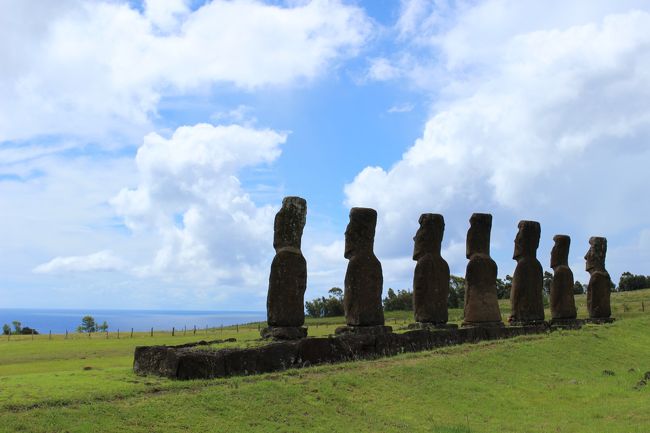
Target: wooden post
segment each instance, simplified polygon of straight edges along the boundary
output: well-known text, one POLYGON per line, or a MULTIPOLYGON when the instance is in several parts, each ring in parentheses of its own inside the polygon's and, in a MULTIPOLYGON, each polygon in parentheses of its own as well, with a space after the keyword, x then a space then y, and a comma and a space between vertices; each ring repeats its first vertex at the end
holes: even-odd
POLYGON ((133 328, 131 328, 130 338, 133 338, 133 328))
POLYGON ((223 333, 223 324, 221 324, 220 328, 220 332, 223 333))
POLYGON ((120 331, 118 327, 117 332, 117 339, 120 339, 120 331))
POLYGON ((196 325, 194 325, 193 335, 196 335, 196 325))
POLYGON ((66 341, 68 338, 68 331, 66 328, 65 337, 66 341))
POLYGON ((645 310, 644 305, 644 301, 642 301, 642 312, 646 311, 645 310))
POLYGON ((184 325, 183 335, 185 336, 186 334, 186 325, 184 325))
POLYGON ((208 330, 208 326, 206 323, 205 329, 205 333, 207 336, 208 330))
POLYGON ((107 331, 105 331, 106 337, 107 340, 109 337, 109 332, 107 331))
POLYGON ((237 323, 236 325, 236 330, 237 334, 239 332, 239 328, 237 323))
POLYGON ((175 334, 175 327, 173 327, 172 330, 172 338, 175 334))
POLYGON ((31 338, 33 341, 34 337, 34 331, 32 328, 31 333, 31 338))
POLYGON ((153 337, 153 328, 152 326, 150 336, 153 337))
POLYGON ((48 339, 51 340, 52 336, 51 330, 49 330, 49 335, 48 339))

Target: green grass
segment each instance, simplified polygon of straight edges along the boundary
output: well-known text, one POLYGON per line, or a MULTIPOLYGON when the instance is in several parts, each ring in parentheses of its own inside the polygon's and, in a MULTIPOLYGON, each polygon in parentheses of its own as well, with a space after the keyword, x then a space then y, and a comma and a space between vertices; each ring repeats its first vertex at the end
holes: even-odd
MULTIPOLYGON (((182 382, 134 375, 131 370, 134 346, 150 344, 179 344, 200 339, 237 338, 237 342, 221 346, 244 346, 258 343, 257 323, 242 327, 201 331, 197 336, 157 332, 153 338, 146 332, 117 339, 115 335, 72 336, 66 340, 61 336, 12 337, 0 341, 0 432, 172 432, 176 431, 387 432, 645 432, 650 431, 650 384, 636 390, 635 386, 650 368, 650 311, 641 312, 641 301, 650 308, 650 290, 612 295, 613 314, 619 319, 614 325, 588 326, 580 330, 454 347, 372 361, 339 364, 251 377, 182 382), (614 376, 603 374, 604 370, 614 371, 614 376)), ((310 335, 326 335, 342 322, 341 318, 308 321, 310 335)), ((398 329, 411 320, 411 312, 388 312, 387 321, 398 329)), ((584 296, 577 297, 580 316, 585 317, 584 296)), ((460 312, 453 309, 449 316, 458 321, 460 312)), ((501 308, 505 317, 508 313, 505 303, 501 308)))

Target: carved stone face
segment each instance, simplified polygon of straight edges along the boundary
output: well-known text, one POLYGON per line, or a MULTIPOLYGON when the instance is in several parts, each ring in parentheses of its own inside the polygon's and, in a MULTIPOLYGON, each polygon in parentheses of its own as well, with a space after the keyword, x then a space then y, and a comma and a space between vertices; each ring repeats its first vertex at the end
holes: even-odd
POLYGON ((519 230, 516 236, 514 243, 515 244, 513 258, 516 260, 523 257, 535 257, 537 248, 538 248, 541 229, 540 224, 534 221, 524 221, 519 222, 518 226, 519 230))
POLYGON ((413 259, 417 260, 424 255, 428 253, 436 255, 440 255, 441 244, 444 231, 444 217, 439 214, 428 214, 422 214, 419 219, 420 226, 414 238, 414 246, 413 259))
POLYGON ((568 258, 570 246, 570 237, 566 235, 555 235, 553 239, 554 241, 554 245, 551 252, 551 256, 550 265, 553 269, 559 266, 563 265, 568 266, 568 258))
POLYGON ((470 219, 470 227, 467 234, 466 245, 466 256, 468 259, 475 254, 484 254, 489 255, 490 249, 490 235, 492 220, 492 215, 488 214, 474 213, 470 219))
POLYGON ((605 261, 607 246, 606 238, 602 237, 591 237, 589 240, 590 248, 584 257, 586 261, 586 271, 590 272, 590 273, 598 271, 605 271, 605 261))
POLYGON ((365 208, 352 208, 350 212, 350 221, 345 232, 345 250, 344 254, 345 258, 349 259, 361 251, 372 252, 373 247, 377 215, 375 209, 365 208))
POLYGON ((273 245, 276 250, 287 247, 291 247, 300 249, 301 245, 301 239, 306 221, 306 215, 307 209, 306 200, 299 197, 285 197, 282 203, 282 207, 275 217, 274 224, 274 241, 273 245))

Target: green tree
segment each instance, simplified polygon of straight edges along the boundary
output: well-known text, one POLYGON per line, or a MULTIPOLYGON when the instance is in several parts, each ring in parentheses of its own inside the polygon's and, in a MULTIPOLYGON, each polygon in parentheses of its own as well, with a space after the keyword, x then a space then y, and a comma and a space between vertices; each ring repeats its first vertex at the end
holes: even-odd
POLYGON ((498 299, 509 299, 512 285, 512 278, 510 275, 506 275, 503 280, 497 278, 497 295, 498 299))
POLYGON ((108 331, 109 326, 106 321, 102 321, 104 322, 100 325, 97 325, 97 332, 104 332, 108 331))
POLYGON ((11 333, 11 328, 8 324, 4 324, 3 327, 3 335, 10 335, 11 333))
POLYGON ((81 324, 77 329, 78 332, 84 332, 88 333, 97 332, 97 325, 94 318, 91 315, 87 315, 82 318, 81 324))
POLYGON ((395 311, 399 310, 404 311, 408 311, 413 309, 413 294, 411 291, 403 290, 399 290, 396 294, 392 288, 388 288, 387 297, 383 298, 384 311, 395 311))
POLYGON ((547 271, 544 271, 543 276, 543 289, 545 294, 548 295, 550 294, 551 285, 553 278, 553 274, 547 271))
POLYGON ((573 289, 573 293, 576 294, 583 294, 585 293, 585 289, 583 284, 579 281, 576 280, 574 283, 573 289))
POLYGON ((650 277, 642 275, 636 275, 629 272, 623 272, 620 278, 618 286, 618 291, 631 291, 644 289, 650 287, 650 277))
POLYGON ((327 298, 325 297, 318 298, 305 302, 305 306, 306 314, 310 317, 318 318, 323 317, 328 317, 341 316, 344 314, 343 301, 343 291, 337 287, 333 287, 328 291, 329 295, 327 298))
POLYGON ((16 334, 21 334, 22 332, 22 326, 21 322, 17 321, 12 321, 15 331, 13 332, 16 334))
POLYGON ((465 285, 465 278, 453 275, 450 275, 450 291, 448 301, 448 308, 459 308, 464 305, 465 285))

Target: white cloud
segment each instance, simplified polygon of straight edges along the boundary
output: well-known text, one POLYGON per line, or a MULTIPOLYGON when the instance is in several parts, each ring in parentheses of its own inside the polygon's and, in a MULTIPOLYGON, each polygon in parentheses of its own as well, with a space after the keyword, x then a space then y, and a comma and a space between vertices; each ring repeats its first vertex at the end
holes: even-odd
POLYGON ((0 142, 46 134, 102 135, 108 133, 125 134, 132 138, 142 134, 156 112, 158 102, 163 95, 195 92, 214 83, 223 82, 248 90, 270 85, 288 85, 298 80, 313 79, 334 64, 339 58, 355 53, 364 42, 369 32, 370 23, 360 8, 343 4, 338 0, 316 0, 298 3, 292 7, 280 7, 253 0, 224 1, 214 0, 191 12, 183 0, 148 0, 143 14, 121 2, 109 1, 86 2, 67 0, 55 3, 0 1, 0 56, 3 60, 0 81, 0 142))
POLYGON ((263 284, 272 252, 272 231, 274 208, 270 206, 256 206, 237 177, 243 169, 271 163, 280 155, 279 147, 286 139, 286 135, 271 130, 246 128, 238 125, 220 126, 200 124, 178 128, 169 139, 156 134, 148 134, 137 153, 136 162, 140 180, 135 188, 122 190, 111 202, 136 236, 153 236, 159 239, 159 246, 150 262, 134 269, 141 276, 190 279, 195 282, 227 289, 239 286, 243 290, 259 289, 263 284))
POLYGON ((110 251, 101 251, 84 256, 79 256, 57 257, 34 268, 33 272, 46 274, 62 272, 66 273, 75 272, 119 271, 126 267, 126 263, 121 259, 117 257, 110 251))
POLYGON ((414 105, 410 103, 404 103, 406 104, 401 104, 390 107, 387 111, 389 113, 403 113, 410 112, 414 109, 414 105))
MULTIPOLYGON (((395 57, 405 58, 429 44, 428 56, 419 61, 442 90, 421 136, 391 168, 366 167, 345 187, 347 205, 376 207, 380 216, 377 239, 379 251, 396 257, 407 254, 420 212, 443 212, 447 217, 448 236, 453 242, 462 243, 470 213, 484 210, 495 214, 493 244, 499 256, 509 261, 517 219, 540 219, 544 237, 551 238, 554 231, 574 234, 574 256, 584 255, 581 241, 596 232, 614 239, 622 233, 647 225, 644 216, 650 212, 650 205, 641 199, 649 179, 645 168, 650 164, 650 59, 650 12, 631 9, 640 2, 575 2, 567 9, 557 3, 489 0, 472 7, 456 9, 453 27, 442 29, 431 24, 437 20, 417 9, 398 23, 400 34, 417 38, 395 57)), ((546 254, 551 245, 544 239, 540 259, 547 266, 546 254)), ((464 263, 460 250, 450 261, 464 263)), ((502 270, 509 273, 513 263, 507 261, 502 270)))

